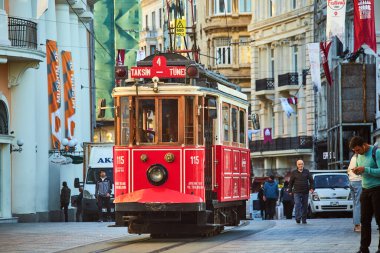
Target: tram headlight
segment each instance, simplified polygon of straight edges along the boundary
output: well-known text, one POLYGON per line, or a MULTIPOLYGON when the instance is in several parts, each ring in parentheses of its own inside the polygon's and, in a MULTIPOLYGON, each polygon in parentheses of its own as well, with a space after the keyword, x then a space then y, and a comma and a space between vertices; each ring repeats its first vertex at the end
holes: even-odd
POLYGON ((167 181, 168 175, 168 173, 165 167, 161 166, 163 165, 155 164, 157 165, 153 165, 148 169, 147 174, 148 181, 152 184, 156 186, 162 185, 163 184, 167 181))

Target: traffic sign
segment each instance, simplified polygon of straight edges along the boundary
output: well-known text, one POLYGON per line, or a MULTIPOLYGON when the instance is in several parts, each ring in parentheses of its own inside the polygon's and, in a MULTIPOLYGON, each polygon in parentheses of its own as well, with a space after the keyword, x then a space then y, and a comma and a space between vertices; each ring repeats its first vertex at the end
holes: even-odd
POLYGON ((177 19, 176 22, 176 35, 181 36, 186 36, 186 19, 177 19))
POLYGON ((131 78, 152 78, 156 76, 156 77, 161 78, 185 78, 186 76, 186 66, 167 66, 167 61, 165 57, 163 56, 155 56, 153 59, 152 63, 152 67, 131 67, 131 78))

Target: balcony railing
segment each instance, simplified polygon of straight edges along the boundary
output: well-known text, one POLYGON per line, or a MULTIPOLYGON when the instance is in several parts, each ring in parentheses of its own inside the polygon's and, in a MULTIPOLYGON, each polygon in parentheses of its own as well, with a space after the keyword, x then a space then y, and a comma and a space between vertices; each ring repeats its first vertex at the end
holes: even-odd
POLYGON ((273 139, 272 142, 263 143, 263 140, 252 141, 249 143, 250 151, 253 152, 274 151, 290 150, 297 149, 311 149, 313 144, 311 136, 297 136, 299 137, 295 137, 281 138, 273 139))
POLYGON ((264 78, 266 79, 262 79, 256 80, 256 91, 270 90, 274 90, 274 78, 264 78))
POLYGON ((285 73, 287 74, 278 75, 278 84, 279 88, 281 86, 294 85, 298 85, 298 73, 285 73))
POLYGON ((8 18, 9 38, 10 42, 11 40, 11 45, 15 47, 19 47, 33 49, 37 49, 37 25, 36 23, 31 21, 18 18, 10 17, 8 18))

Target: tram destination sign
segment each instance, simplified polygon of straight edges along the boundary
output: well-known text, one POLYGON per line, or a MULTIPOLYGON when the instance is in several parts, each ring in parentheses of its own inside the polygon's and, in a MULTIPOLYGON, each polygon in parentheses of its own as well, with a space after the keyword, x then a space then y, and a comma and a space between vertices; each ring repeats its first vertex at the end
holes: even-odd
POLYGON ((131 74, 131 78, 151 78, 155 77, 162 78, 185 78, 186 76, 186 66, 167 66, 166 59, 164 56, 155 56, 153 59, 152 63, 152 67, 145 66, 135 67, 131 67, 130 74, 131 74))

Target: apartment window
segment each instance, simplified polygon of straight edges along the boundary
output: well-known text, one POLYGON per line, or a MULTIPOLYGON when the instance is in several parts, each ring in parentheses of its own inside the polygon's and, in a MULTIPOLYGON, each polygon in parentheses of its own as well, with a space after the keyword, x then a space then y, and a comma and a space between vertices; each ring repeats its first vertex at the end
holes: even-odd
POLYGON ((239 0, 239 13, 250 13, 251 11, 251 0, 239 0))
POLYGON ((145 18, 145 26, 146 30, 149 30, 148 15, 146 15, 145 18))
POLYGON ((298 47, 296 44, 295 47, 294 45, 292 49, 293 63, 293 71, 296 72, 297 72, 298 68, 298 47))
POLYGON ((215 40, 215 56, 216 64, 219 65, 227 65, 232 64, 232 49, 229 38, 220 38, 215 40))
POLYGON ((152 14, 152 29, 153 31, 156 30, 156 24, 155 11, 153 11, 152 14))
POLYGON ((246 37, 240 37, 239 40, 239 46, 238 44, 239 50, 239 63, 242 64, 249 64, 251 63, 250 52, 249 38, 248 36, 246 37))
POLYGON ((292 8, 295 9, 297 8, 297 0, 292 0, 292 8))
POLYGON ((232 0, 214 0, 214 14, 230 14, 232 10, 232 0))
POLYGON ((197 11, 196 4, 196 0, 193 0, 193 12, 195 22, 197 19, 197 11))
POLYGON ((162 12, 160 7, 159 12, 159 28, 162 28, 162 12))
POLYGON ((151 55, 155 54, 156 49, 156 45, 151 45, 150 48, 150 55, 151 55))
POLYGON ((273 4, 273 0, 269 0, 269 17, 272 17, 273 15, 273 6, 274 8, 273 4))
POLYGON ((275 76, 275 61, 274 54, 274 50, 273 47, 270 51, 271 65, 270 64, 271 72, 271 77, 274 78, 275 76))

